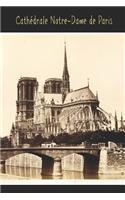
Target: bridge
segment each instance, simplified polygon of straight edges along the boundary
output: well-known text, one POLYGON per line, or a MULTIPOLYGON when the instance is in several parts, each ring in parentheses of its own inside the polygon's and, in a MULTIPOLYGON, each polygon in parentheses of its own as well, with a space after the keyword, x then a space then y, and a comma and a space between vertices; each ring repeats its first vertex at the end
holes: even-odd
MULTIPOLYGON (((98 169, 99 163, 100 153, 100 149, 98 148, 90 148, 78 147, 74 146, 76 147, 41 147, 19 148, 2 148, 0 149, 1 155, 1 160, 0 164, 2 172, 5 173, 5 166, 6 160, 10 158, 11 157, 18 155, 18 154, 27 153, 33 154, 40 157, 42 160, 42 168, 41 173, 44 175, 49 175, 60 176, 62 173, 61 159, 66 156, 74 153, 77 154, 82 155, 84 159, 87 163, 88 159, 90 164, 90 160, 92 165, 93 162, 93 169, 95 165, 98 169)), ((84 165, 83 168, 84 170, 84 165)))

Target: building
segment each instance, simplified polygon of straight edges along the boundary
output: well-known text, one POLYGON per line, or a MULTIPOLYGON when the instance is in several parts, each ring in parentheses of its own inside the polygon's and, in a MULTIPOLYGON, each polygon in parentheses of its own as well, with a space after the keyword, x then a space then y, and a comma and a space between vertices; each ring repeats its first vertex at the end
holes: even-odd
POLYGON ((35 90, 36 90, 38 86, 38 82, 37 82, 36 78, 26 77, 21 77, 18 82, 17 89, 17 99, 16 104, 17 108, 16 123, 17 123, 19 127, 24 126, 25 126, 25 121, 27 124, 27 120, 33 118, 34 108, 34 100, 35 90))
MULTIPOLYGON (((11 134, 12 135, 19 140, 21 130, 25 135, 27 137, 33 137, 33 132, 37 133, 39 132, 46 137, 52 134, 55 135, 65 132, 71 134, 75 132, 80 132, 101 130, 105 130, 118 129, 117 115, 114 117, 110 115, 102 109, 100 108, 99 104, 98 93, 94 94, 91 90, 88 82, 88 85, 82 88, 72 91, 70 89, 70 78, 68 68, 67 56, 66 47, 65 43, 64 52, 64 65, 63 69, 62 78, 50 78, 45 81, 42 91, 39 92, 38 87, 38 83, 36 78, 24 77, 20 78, 17 87, 18 94, 17 97, 17 112, 15 126, 12 127, 11 134)), ((121 122, 121 126, 123 127, 123 122, 121 122)))

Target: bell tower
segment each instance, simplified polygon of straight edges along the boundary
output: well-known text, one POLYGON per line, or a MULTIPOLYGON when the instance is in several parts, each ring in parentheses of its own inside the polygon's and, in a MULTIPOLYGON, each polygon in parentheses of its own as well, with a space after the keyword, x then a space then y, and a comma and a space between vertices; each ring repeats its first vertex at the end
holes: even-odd
POLYGON ((28 77, 21 77, 18 82, 17 89, 17 102, 16 100, 17 108, 17 121, 24 121, 30 118, 33 118, 34 114, 34 97, 35 91, 38 86, 38 83, 36 78, 28 77))

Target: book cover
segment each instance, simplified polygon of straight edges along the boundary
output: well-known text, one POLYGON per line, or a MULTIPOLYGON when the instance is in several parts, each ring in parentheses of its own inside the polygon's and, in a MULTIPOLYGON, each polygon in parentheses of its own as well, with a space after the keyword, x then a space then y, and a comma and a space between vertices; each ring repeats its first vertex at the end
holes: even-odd
POLYGON ((125 30, 124 19, 125 7, 1 7, 1 33, 0 35, 1 67, 1 132, 0 136, 1 142, 0 150, 1 156, 0 162, 1 178, 1 192, 8 192, 82 192, 125 192, 125 103, 125 93, 124 89, 125 83, 124 75, 125 63, 124 49, 125 47, 125 30))

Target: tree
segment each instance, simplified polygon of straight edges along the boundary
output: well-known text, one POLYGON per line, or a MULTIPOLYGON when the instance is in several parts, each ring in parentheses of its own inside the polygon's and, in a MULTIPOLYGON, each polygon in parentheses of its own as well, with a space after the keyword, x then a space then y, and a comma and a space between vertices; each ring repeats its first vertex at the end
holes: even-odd
POLYGON ((11 143, 9 138, 6 136, 7 137, 0 138, 0 147, 3 148, 10 148, 11 147, 11 143))

